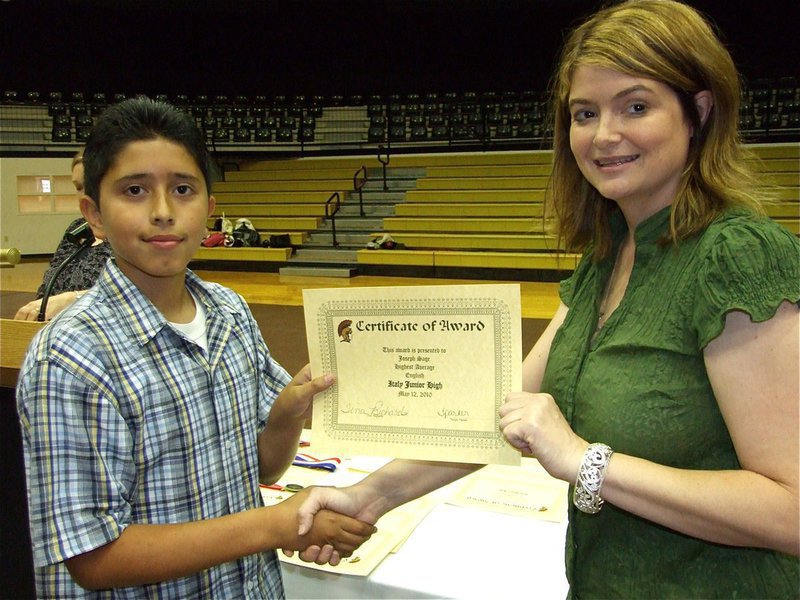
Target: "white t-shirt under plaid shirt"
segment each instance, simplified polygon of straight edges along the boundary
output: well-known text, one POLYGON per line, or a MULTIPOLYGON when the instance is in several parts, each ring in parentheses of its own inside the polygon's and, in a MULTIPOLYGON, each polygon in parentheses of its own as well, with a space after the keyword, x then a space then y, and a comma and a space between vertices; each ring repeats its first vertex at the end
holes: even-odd
POLYGON ((207 316, 208 354, 177 331, 112 261, 94 288, 35 336, 19 376, 17 400, 23 435, 37 592, 40 597, 96 598, 166 597, 171 598, 283 598, 283 587, 277 557, 272 551, 254 555, 180 579, 149 586, 90 592, 77 586, 63 561, 111 542, 130 524, 180 523, 221 516, 261 506, 258 477, 257 434, 264 429, 274 399, 291 378, 272 358, 245 301, 230 289, 203 281, 187 270, 187 288, 204 306, 207 316))

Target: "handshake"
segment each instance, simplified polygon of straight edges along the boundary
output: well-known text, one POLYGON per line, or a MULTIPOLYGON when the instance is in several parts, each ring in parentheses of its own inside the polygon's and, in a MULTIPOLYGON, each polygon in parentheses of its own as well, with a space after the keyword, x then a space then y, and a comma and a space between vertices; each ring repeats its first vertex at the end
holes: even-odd
POLYGON ((368 507, 359 508, 357 485, 346 488, 320 487, 311 487, 303 489, 282 502, 272 507, 287 512, 284 519, 282 514, 277 522, 286 523, 285 540, 281 547, 287 556, 293 556, 295 551, 300 552, 299 557, 306 562, 314 562, 321 565, 328 563, 335 567, 342 558, 348 557, 376 532, 374 524, 382 513, 368 507))

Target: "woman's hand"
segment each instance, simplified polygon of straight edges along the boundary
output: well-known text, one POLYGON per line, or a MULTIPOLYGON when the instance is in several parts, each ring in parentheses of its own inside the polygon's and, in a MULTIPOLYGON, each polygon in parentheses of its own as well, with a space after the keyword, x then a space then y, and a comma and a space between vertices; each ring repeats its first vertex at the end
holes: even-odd
POLYGON ((576 479, 582 458, 588 443, 573 432, 551 395, 544 393, 512 392, 507 395, 505 403, 500 408, 500 429, 510 444, 525 453, 534 455, 551 476, 573 483, 576 479))
MULTIPOLYGON (((71 305, 77 298, 76 291, 68 291, 54 296, 50 296, 46 309, 45 320, 48 321, 52 319, 58 314, 71 305)), ((42 299, 38 299, 30 302, 21 307, 17 312, 14 318, 18 320, 37 321, 41 307, 42 299)))

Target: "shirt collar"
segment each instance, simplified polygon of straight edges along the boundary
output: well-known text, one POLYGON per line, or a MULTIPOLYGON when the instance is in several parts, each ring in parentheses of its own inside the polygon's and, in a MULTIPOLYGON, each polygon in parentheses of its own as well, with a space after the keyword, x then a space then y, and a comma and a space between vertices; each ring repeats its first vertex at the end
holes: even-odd
MULTIPOLYGON (((661 239, 668 229, 670 220, 671 210, 671 204, 655 213, 640 223, 636 228, 634 236, 637 247, 643 244, 654 243, 661 239)), ((614 241, 615 250, 628 230, 627 225, 621 211, 617 210, 611 216, 611 225, 612 237, 614 241)))
MULTIPOLYGON (((144 345, 154 338, 169 323, 164 316, 127 276, 117 266, 116 261, 111 258, 98 283, 108 299, 110 307, 122 320, 139 344, 144 345)), ((220 317, 232 324, 241 313, 240 307, 234 305, 218 294, 213 293, 208 284, 186 268, 186 285, 189 290, 204 305, 208 319, 214 316, 220 317)))

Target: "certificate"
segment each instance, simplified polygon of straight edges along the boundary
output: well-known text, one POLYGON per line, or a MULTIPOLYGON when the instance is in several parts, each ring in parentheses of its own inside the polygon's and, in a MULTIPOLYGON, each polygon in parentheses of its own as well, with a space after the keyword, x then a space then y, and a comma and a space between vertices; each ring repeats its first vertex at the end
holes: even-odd
POLYGON ((403 458, 489 464, 520 464, 520 453, 506 442, 499 428, 498 411, 508 392, 521 389, 521 318, 519 286, 515 284, 479 285, 410 286, 363 288, 306 289, 303 293, 306 325, 312 374, 336 373, 337 383, 314 399, 312 426, 314 452, 348 455, 370 455, 403 458))
POLYGON ((567 514, 567 494, 568 484, 549 475, 534 458, 523 458, 520 466, 516 467, 489 465, 467 476, 454 494, 448 499, 447 503, 459 506, 467 506, 522 517, 557 522, 562 522, 567 514))

